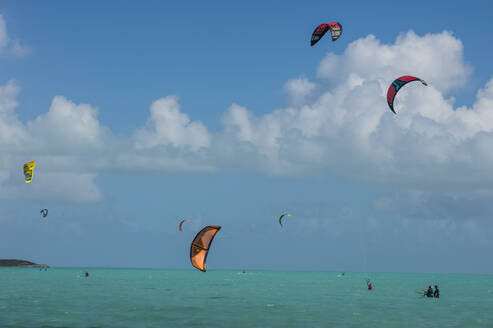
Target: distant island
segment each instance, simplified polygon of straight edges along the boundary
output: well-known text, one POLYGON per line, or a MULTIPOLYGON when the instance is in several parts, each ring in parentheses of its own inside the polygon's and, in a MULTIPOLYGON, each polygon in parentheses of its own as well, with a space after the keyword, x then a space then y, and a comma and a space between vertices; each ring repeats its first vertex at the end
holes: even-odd
POLYGON ((24 260, 10 259, 0 259, 0 267, 21 267, 42 268, 47 268, 50 266, 43 264, 38 264, 28 261, 24 260))

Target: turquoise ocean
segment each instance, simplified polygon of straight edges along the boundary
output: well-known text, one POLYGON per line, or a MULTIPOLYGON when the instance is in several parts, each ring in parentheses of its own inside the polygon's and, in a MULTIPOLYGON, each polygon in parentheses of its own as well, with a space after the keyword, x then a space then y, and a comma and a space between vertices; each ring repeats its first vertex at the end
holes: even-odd
POLYGON ((266 271, 247 271, 244 275, 241 271, 211 270, 205 273, 194 270, 73 268, 51 268, 47 271, 31 268, 1 268, 0 273, 0 327, 284 327, 493 327, 493 275, 370 273, 346 273, 343 277, 334 272, 266 271), (441 295, 439 299, 424 298, 421 293, 427 286, 439 284, 441 295), (367 291, 365 280, 368 276, 376 288, 372 291, 367 291), (90 277, 83 276, 85 271, 89 271, 90 277))

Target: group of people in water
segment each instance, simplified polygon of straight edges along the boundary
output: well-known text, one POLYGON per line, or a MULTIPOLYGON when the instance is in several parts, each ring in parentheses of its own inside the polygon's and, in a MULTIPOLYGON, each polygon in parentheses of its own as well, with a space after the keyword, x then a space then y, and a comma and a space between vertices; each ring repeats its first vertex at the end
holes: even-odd
MULTIPOLYGON (((439 298, 440 296, 440 292, 437 284, 435 287, 434 291, 431 285, 430 285, 427 290, 424 290, 424 295, 425 297, 434 298, 439 298)), ((371 290, 375 289, 374 288, 370 280, 368 279, 366 279, 367 289, 371 291, 371 290)), ((341 276, 345 275, 344 274, 343 272, 341 276)))
POLYGON ((439 298, 440 296, 440 292, 437 285, 433 286, 435 287, 435 289, 434 291, 430 284, 427 290, 424 291, 424 296, 426 297, 435 298, 439 298))

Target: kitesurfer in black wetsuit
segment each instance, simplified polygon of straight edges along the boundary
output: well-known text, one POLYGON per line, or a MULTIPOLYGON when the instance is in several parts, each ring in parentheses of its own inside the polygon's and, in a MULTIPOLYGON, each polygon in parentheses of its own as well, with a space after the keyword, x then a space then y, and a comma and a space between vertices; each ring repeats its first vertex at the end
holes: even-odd
POLYGON ((437 285, 435 285, 435 290, 433 294, 433 297, 438 298, 440 297, 440 293, 437 285))
POLYGON ((433 297, 433 290, 431 286, 431 284, 428 288, 427 293, 426 291, 426 296, 429 297, 433 297))

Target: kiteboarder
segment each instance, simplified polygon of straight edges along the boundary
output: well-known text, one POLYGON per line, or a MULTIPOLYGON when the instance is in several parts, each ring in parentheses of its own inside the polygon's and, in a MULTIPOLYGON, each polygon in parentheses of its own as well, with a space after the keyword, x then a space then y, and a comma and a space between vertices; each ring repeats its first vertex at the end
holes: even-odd
POLYGON ((426 297, 433 297, 433 290, 431 286, 432 285, 430 285, 427 290, 426 293, 426 297))
POLYGON ((439 297, 440 293, 437 285, 435 285, 435 289, 433 295, 433 297, 437 298, 441 297, 440 296, 439 297))

